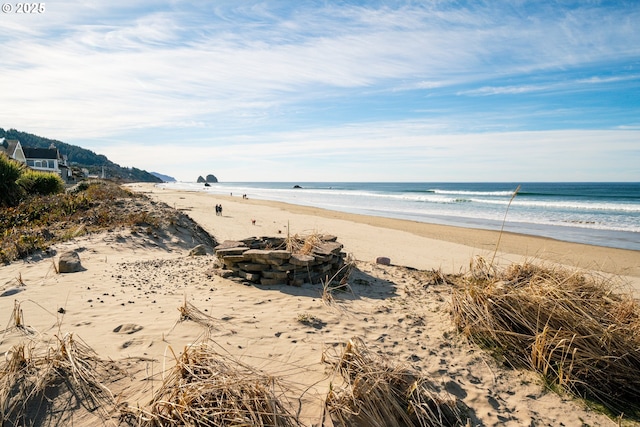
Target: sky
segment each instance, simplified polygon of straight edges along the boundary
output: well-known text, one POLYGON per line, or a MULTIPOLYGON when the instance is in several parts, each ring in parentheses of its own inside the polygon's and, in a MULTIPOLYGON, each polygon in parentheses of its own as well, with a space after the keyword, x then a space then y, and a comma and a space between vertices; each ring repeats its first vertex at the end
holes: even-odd
POLYGON ((640 181, 640 1, 548 0, 303 1, 60 0, 38 3, 38 11, 18 11, 19 3, 5 0, 0 13, 0 125, 90 149, 123 166, 162 173, 183 181, 192 181, 211 173, 221 181, 529 182, 534 181, 640 181))

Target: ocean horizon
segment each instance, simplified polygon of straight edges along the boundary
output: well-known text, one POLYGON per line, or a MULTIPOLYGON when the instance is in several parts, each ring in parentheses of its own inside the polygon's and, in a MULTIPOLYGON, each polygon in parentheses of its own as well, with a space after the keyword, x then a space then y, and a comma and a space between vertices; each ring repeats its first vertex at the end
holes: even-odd
POLYGON ((504 231, 509 232, 551 238, 564 241, 640 251, 640 183, 626 182, 467 183, 371 182, 222 182, 205 184, 193 182, 174 182, 159 184, 168 188, 207 192, 213 195, 245 195, 249 198, 278 201, 293 204, 317 207, 336 211, 479 229, 500 230, 504 224, 504 231))

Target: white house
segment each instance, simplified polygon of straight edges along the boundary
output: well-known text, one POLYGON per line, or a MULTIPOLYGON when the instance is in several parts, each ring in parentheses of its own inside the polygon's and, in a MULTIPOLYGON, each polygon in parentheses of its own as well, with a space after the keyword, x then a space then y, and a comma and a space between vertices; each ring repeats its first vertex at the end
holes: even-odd
POLYGON ((60 174, 59 161, 59 151, 55 148, 43 148, 23 147, 25 157, 27 166, 32 169, 60 174))
POLYGON ((22 147, 21 143, 17 140, 7 140, 3 138, 0 141, 0 152, 5 152, 9 157, 26 165, 31 169, 58 174, 65 182, 73 181, 72 172, 68 165, 66 156, 62 156, 58 150, 53 144, 48 148, 22 147))
POLYGON ((4 138, 0 138, 0 152, 4 152, 10 158, 20 162, 26 164, 26 158, 22 146, 18 140, 9 140, 4 138))

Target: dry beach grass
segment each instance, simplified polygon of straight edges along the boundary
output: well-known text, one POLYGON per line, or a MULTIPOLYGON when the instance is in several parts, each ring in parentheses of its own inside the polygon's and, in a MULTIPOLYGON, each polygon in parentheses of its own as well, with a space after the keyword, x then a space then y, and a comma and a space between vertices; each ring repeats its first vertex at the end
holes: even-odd
MULTIPOLYGON (((392 228, 332 213, 286 210, 281 205, 167 190, 140 184, 132 187, 147 196, 127 196, 122 203, 111 203, 109 209, 140 209, 157 221, 98 230, 52 245, 47 256, 36 255, 0 267, 0 314, 8 324, 0 334, 0 405, 4 425, 130 425, 475 425, 637 425, 632 413, 637 395, 638 305, 619 285, 635 287, 637 277, 584 270, 585 254, 574 268, 498 252, 495 265, 470 261, 483 254, 489 260, 494 252, 392 228), (317 232, 337 235, 353 258, 340 288, 328 283, 293 287, 251 285, 212 274, 215 255, 189 256, 189 252, 196 244, 281 233, 304 236, 317 232), (69 248, 79 252, 84 271, 58 275, 52 261, 69 248), (372 261, 379 255, 389 256, 395 265, 379 265, 372 261), (212 213, 215 203, 225 204, 224 216, 217 217, 212 213), (598 407, 573 396, 588 396, 598 407)), ((618 258, 618 272, 632 272, 637 253, 618 258)), ((587 262, 602 265, 598 248, 587 262)), ((607 265, 620 252, 608 251, 607 265)))
POLYGON ((480 258, 473 263, 469 272, 458 280, 452 294, 453 320, 459 330, 473 341, 493 352, 498 358, 511 367, 531 369, 539 373, 550 386, 601 403, 610 410, 636 417, 640 409, 640 305, 632 296, 615 287, 618 282, 603 276, 555 266, 547 266, 531 263, 512 264, 501 272, 480 258))

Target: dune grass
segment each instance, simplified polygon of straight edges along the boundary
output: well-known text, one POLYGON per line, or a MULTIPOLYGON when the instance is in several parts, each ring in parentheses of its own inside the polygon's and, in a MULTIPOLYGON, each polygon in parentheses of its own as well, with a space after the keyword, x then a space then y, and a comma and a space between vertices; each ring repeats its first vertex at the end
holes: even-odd
POLYGON ((482 259, 476 259, 467 274, 461 277, 452 293, 452 313, 454 323, 461 332, 475 342, 488 349, 500 360, 510 367, 531 369, 539 373, 550 388, 563 391, 601 404, 614 413, 637 418, 640 413, 640 306, 632 296, 619 291, 620 283, 614 279, 564 268, 544 266, 526 262, 499 270, 482 259))
POLYGON ((453 397, 439 393, 430 381, 414 369, 386 358, 367 347, 362 339, 354 338, 347 342, 340 355, 334 356, 324 354, 322 359, 332 365, 344 383, 342 387, 332 385, 326 399, 326 405, 335 425, 359 427, 372 426, 380 427, 429 426, 460 426, 464 425, 462 412, 458 402, 453 397))
POLYGON ((274 426, 291 427, 300 425, 295 415, 290 412, 288 403, 283 399, 283 389, 278 379, 216 352, 211 344, 205 342, 185 348, 181 356, 175 356, 176 364, 165 376, 161 388, 158 390, 147 408, 131 408, 128 415, 129 425, 144 426, 193 426, 206 427, 234 425, 239 426, 274 426))
POLYGON ((38 347, 36 342, 22 343, 13 347, 6 353, 4 361, 0 365, 0 420, 2 426, 25 426, 46 424, 45 419, 53 414, 59 420, 63 415, 64 409, 52 407, 55 397, 62 393, 68 393, 67 401, 71 400, 74 404, 66 403, 73 411, 82 406, 86 411, 93 413, 100 419, 107 420, 116 403, 114 397, 104 383, 124 374, 114 363, 100 359, 92 349, 71 334, 67 334, 61 337, 56 336, 54 344, 45 348, 38 347))
POLYGON ((79 235, 110 229, 116 227, 157 227, 160 222, 154 215, 141 209, 126 208, 124 202, 128 200, 139 199, 145 196, 127 191, 113 182, 96 180, 79 185, 75 191, 44 196, 31 196, 14 207, 0 207, 0 262, 5 263, 24 258, 39 251, 44 251, 53 244, 70 239, 79 235))

